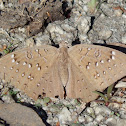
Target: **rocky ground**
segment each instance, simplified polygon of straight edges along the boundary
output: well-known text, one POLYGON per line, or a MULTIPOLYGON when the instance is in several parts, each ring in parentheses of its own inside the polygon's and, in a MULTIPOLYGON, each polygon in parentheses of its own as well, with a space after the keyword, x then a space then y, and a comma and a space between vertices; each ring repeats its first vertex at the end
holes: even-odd
MULTIPOLYGON (((62 41, 67 41, 71 45, 83 43, 90 44, 114 45, 113 47, 117 46, 120 51, 126 52, 125 46, 126 42, 126 0, 91 0, 92 2, 89 0, 54 0, 56 1, 50 0, 46 1, 46 0, 0 0, 0 53, 1 57, 9 52, 17 50, 21 48, 28 47, 39 46, 45 44, 56 46, 62 41)), ((126 89, 125 91, 126 83, 121 81, 121 85, 114 89, 112 93, 114 95, 108 100, 111 102, 106 102, 106 104, 102 98, 100 98, 87 104, 82 104, 80 100, 73 99, 61 100, 57 99, 53 99, 49 98, 41 99, 34 101, 27 96, 22 92, 17 89, 10 86, 11 85, 0 83, 0 126, 32 126, 30 125, 36 126, 43 125, 52 126, 126 126, 126 89)))

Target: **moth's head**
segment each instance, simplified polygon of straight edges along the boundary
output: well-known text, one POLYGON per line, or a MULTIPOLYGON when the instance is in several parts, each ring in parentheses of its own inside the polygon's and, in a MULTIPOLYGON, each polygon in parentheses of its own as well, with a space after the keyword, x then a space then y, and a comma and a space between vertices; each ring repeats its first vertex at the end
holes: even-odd
POLYGON ((59 46, 60 48, 64 47, 69 48, 71 46, 70 43, 67 42, 67 41, 63 41, 59 43, 59 46))

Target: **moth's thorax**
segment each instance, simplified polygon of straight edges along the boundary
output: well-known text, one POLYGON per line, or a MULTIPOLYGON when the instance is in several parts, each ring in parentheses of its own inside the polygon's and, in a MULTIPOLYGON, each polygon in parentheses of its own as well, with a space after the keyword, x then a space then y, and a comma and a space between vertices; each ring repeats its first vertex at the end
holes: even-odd
POLYGON ((60 48, 59 49, 59 58, 58 56, 59 60, 59 67, 58 68, 61 81, 64 86, 66 86, 66 85, 68 82, 69 77, 68 64, 68 60, 69 62, 68 57, 69 59, 68 54, 68 48, 66 47, 62 47, 60 48))

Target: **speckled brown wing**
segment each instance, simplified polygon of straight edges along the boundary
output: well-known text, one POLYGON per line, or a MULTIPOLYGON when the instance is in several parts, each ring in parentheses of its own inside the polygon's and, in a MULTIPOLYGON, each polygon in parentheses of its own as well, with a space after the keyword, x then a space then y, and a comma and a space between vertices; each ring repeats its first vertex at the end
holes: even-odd
POLYGON ((113 49, 105 47, 93 45, 85 45, 81 44, 83 45, 77 45, 72 47, 68 50, 69 60, 70 77, 69 82, 66 87, 67 97, 74 98, 82 98, 84 102, 88 102, 97 98, 97 95, 92 91, 99 90, 97 91, 102 91, 109 86, 126 75, 126 54, 125 54, 113 49))
POLYGON ((16 51, 5 56, 0 59, 0 78, 6 81, 7 82, 9 82, 16 87, 23 91, 29 96, 36 100, 39 94, 40 95, 44 95, 48 97, 54 97, 58 95, 58 97, 59 95, 62 99, 64 94, 63 86, 62 86, 59 78, 58 69, 57 59, 58 55, 58 49, 54 47, 45 45, 47 46, 32 48, 23 49, 19 51, 16 51))

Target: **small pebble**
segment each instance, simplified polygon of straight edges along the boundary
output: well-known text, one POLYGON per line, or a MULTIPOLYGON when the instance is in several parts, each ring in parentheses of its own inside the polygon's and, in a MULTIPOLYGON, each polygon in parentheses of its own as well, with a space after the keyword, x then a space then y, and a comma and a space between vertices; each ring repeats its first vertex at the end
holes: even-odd
POLYGON ((21 32, 25 33, 26 29, 24 28, 19 27, 18 30, 21 32))
POLYGON ((4 88, 2 87, 4 86, 0 84, 0 89, 4 88))
POLYGON ((6 103, 14 103, 15 102, 11 96, 9 95, 3 95, 2 100, 6 103))
POLYGON ((125 33, 122 37, 122 43, 126 44, 126 35, 125 33))
POLYGON ((97 102, 92 101, 90 104, 90 107, 94 107, 98 106, 97 102))
POLYGON ((106 125, 107 123, 107 126, 116 126, 117 122, 116 119, 112 118, 108 118, 105 122, 106 125))
POLYGON ((112 31, 111 30, 107 30, 103 29, 98 33, 100 34, 98 34, 100 39, 105 40, 106 40, 111 37, 112 33, 112 31))
POLYGON ((5 8, 2 0, 0 0, 0 9, 3 10, 5 8))
POLYGON ((33 47, 35 44, 33 38, 28 38, 26 41, 26 46, 29 47, 33 47))
POLYGON ((85 121, 88 123, 93 121, 93 118, 87 115, 85 115, 85 121))
POLYGON ((59 121, 58 119, 59 118, 55 116, 53 119, 53 123, 54 121, 55 123, 59 121))
POLYGON ((118 9, 114 11, 114 14, 119 17, 122 16, 122 12, 123 14, 122 10, 118 9))
POLYGON ((87 107, 86 111, 88 111, 86 112, 90 114, 94 113, 94 112, 93 108, 89 107, 87 107))
POLYGON ((126 118, 125 120, 123 119, 118 119, 117 122, 116 126, 126 126, 126 118))
POLYGON ((82 123, 86 120, 85 119, 83 116, 79 116, 78 119, 79 122, 82 123))
POLYGON ((95 121, 100 122, 104 120, 104 117, 102 115, 98 115, 97 117, 96 115, 95 121))
POLYGON ((68 122, 72 121, 71 114, 67 108, 65 106, 60 113, 58 115, 59 120, 60 124, 66 124, 64 123, 68 122))
POLYGON ((104 106, 98 106, 94 108, 96 116, 97 115, 101 114, 104 115, 110 115, 111 114, 111 110, 108 108, 104 106))

